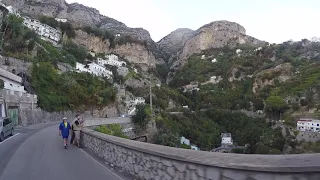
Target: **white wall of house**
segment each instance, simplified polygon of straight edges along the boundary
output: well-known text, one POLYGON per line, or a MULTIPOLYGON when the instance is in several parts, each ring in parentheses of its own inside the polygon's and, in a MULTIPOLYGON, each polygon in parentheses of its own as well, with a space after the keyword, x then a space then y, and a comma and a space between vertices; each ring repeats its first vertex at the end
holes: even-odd
POLYGON ((4 89, 13 90, 13 91, 26 92, 24 89, 24 86, 21 85, 22 81, 22 78, 2 68, 0 68, 0 79, 4 81, 4 89))
POLYGON ((297 130, 302 131, 316 132, 320 132, 320 120, 315 119, 311 119, 305 118, 306 119, 301 119, 297 121, 297 130))
POLYGON ((56 21, 61 22, 65 22, 63 23, 67 22, 67 19, 55 18, 56 21))
POLYGON ((113 75, 111 71, 107 70, 106 68, 99 65, 95 63, 92 63, 88 64, 88 68, 85 67, 85 65, 77 62, 76 65, 76 70, 79 72, 87 72, 93 74, 97 76, 103 77, 107 77, 109 78, 113 75))
POLYGON ((61 39, 61 35, 62 35, 61 31, 60 31, 45 24, 43 24, 39 21, 34 19, 32 19, 28 17, 24 17, 23 16, 24 20, 23 24, 29 28, 32 29, 43 38, 47 38, 56 42, 57 42, 61 39))
POLYGON ((185 144, 190 146, 190 140, 185 138, 186 137, 181 137, 180 141, 182 143, 180 144, 185 144))
MULTIPOLYGON (((99 65, 103 65, 103 66, 107 64, 110 65, 119 67, 126 66, 126 62, 122 61, 119 61, 118 58, 114 58, 113 56, 111 57, 107 57, 107 59, 98 58, 97 61, 99 65)), ((113 55, 116 57, 118 56, 113 55)), ((111 56, 110 54, 109 56, 111 56)))
POLYGON ((232 136, 231 138, 231 133, 222 133, 221 136, 222 140, 221 138, 221 144, 228 145, 232 145, 233 143, 232 136))
POLYGON ((0 80, 1 78, 4 82, 4 89, 5 89, 21 92, 27 92, 24 90, 24 86, 21 85, 21 84, 6 78, 0 77, 0 80))

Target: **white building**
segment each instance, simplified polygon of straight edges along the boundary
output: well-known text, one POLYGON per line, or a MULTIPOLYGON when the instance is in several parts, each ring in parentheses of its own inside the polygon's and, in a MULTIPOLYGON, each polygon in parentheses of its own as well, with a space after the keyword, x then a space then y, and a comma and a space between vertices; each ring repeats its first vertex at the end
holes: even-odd
POLYGON ((118 56, 111 54, 112 55, 108 55, 107 54, 106 59, 98 58, 97 61, 99 65, 106 65, 106 64, 119 67, 124 67, 126 66, 126 62, 122 61, 120 61, 118 60, 118 56))
POLYGON ((145 104, 145 99, 142 97, 137 97, 134 99, 130 101, 135 105, 141 104, 145 104))
POLYGON ((87 65, 82 64, 77 62, 76 65, 76 70, 79 72, 87 72, 93 74, 97 76, 111 78, 112 74, 112 72, 106 69, 106 68, 95 63, 91 63, 87 65))
POLYGON ((24 90, 24 86, 22 86, 22 78, 2 68, 0 68, 0 79, 3 80, 4 84, 4 89, 20 92, 27 92, 24 90))
POLYGON ((180 139, 180 143, 183 144, 187 145, 191 147, 191 150, 194 150, 199 151, 200 149, 196 146, 191 144, 189 139, 184 138, 186 137, 181 137, 180 139))
POLYGON ((28 17, 23 17, 24 21, 23 24, 29 28, 34 30, 36 33, 40 35, 43 40, 48 40, 52 41, 56 43, 60 41, 62 33, 60 31, 45 24, 43 24, 38 20, 32 19, 28 17))
POLYGON ((189 145, 190 147, 190 140, 185 138, 186 137, 181 137, 180 142, 182 144, 189 145))
POLYGON ((19 17, 21 17, 18 10, 11 6, 7 6, 6 8, 7 8, 10 14, 13 14, 19 17))
POLYGON ((65 22, 63 23, 67 22, 67 19, 65 19, 55 18, 56 21, 61 22, 65 22))
POLYGON ((297 130, 301 131, 314 132, 320 132, 320 120, 308 118, 302 118, 297 121, 297 130))
POLYGON ((222 133, 221 136, 221 145, 233 145, 233 141, 231 135, 231 133, 222 133))

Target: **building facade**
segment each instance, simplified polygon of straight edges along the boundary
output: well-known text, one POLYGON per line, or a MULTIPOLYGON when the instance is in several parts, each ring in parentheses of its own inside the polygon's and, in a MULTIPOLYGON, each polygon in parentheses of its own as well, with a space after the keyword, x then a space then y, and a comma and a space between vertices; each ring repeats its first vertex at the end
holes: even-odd
POLYGON ((318 132, 319 134, 320 130, 320 120, 316 119, 306 118, 300 118, 297 122, 297 130, 305 132, 318 132))
POLYGON ((97 76, 111 78, 112 74, 113 75, 111 71, 107 70, 106 68, 95 63, 91 63, 87 65, 82 64, 77 62, 76 64, 76 68, 77 72, 87 72, 91 74, 93 74, 97 76))
POLYGON ((20 92, 21 92, 25 93, 24 86, 22 86, 22 78, 2 68, 0 68, 0 79, 3 81, 4 85, 4 89, 20 92))
POLYGON ((118 56, 117 56, 113 54, 109 55, 108 56, 107 54, 106 59, 98 58, 97 61, 99 65, 104 65, 108 64, 108 65, 120 67, 124 67, 126 66, 126 62, 122 61, 119 61, 118 56))
POLYGON ((67 21, 67 19, 62 19, 64 18, 60 19, 62 18, 55 18, 56 21, 66 23, 67 21))
POLYGON ((233 141, 231 135, 231 133, 222 133, 221 136, 221 145, 233 145, 233 141))
POLYGON ((43 40, 50 41, 54 43, 58 43, 60 40, 62 35, 61 31, 60 31, 45 24, 43 24, 38 20, 32 19, 28 17, 23 17, 24 21, 23 22, 24 25, 30 29, 32 29, 39 35, 40 35, 43 40))

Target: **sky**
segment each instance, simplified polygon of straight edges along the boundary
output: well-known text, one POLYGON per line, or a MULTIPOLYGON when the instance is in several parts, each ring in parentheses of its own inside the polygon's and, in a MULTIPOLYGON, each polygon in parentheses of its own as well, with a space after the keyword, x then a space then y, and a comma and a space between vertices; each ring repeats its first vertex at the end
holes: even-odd
POLYGON ((315 36, 320 37, 320 9, 320 0, 226 0, 135 0, 65 0, 69 3, 77 2, 84 5, 95 8, 102 14, 124 23, 129 27, 137 28, 140 27, 149 31, 152 39, 156 42, 178 28, 188 28, 195 30, 208 23, 219 20, 225 20, 238 23, 246 28, 246 34, 271 43, 279 43, 290 40, 298 41, 305 38, 310 39, 315 36))

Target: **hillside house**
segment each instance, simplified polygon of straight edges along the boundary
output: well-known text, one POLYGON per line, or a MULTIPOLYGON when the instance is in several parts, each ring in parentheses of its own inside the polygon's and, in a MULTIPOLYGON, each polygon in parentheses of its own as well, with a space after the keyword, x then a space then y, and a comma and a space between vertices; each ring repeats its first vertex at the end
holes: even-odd
POLYGON ((67 19, 55 18, 56 21, 66 23, 67 21, 67 19))
POLYGON ((181 137, 180 139, 180 143, 183 144, 187 145, 191 147, 191 150, 194 150, 199 151, 200 150, 196 145, 192 145, 190 142, 190 140, 185 138, 186 137, 181 137))
POLYGON ((22 84, 22 78, 2 68, 0 68, 0 78, 4 83, 4 89, 10 90, 14 91, 23 92, 25 93, 24 86, 22 84))
POLYGON ((108 55, 107 54, 106 59, 98 58, 97 61, 99 65, 103 65, 103 66, 107 64, 113 66, 121 67, 125 67, 126 66, 126 62, 122 61, 120 61, 118 60, 118 56, 111 54, 112 55, 108 55))
POLYGON ((306 118, 299 118, 301 119, 297 120, 297 130, 305 132, 315 132, 319 133, 320 131, 320 120, 316 119, 306 118))
POLYGON ((231 135, 231 133, 222 133, 221 136, 221 145, 233 145, 233 141, 231 135))
POLYGON ((41 36, 41 39, 52 42, 52 43, 57 44, 60 40, 62 35, 61 31, 60 31, 45 24, 43 24, 38 20, 32 19, 28 17, 23 17, 24 21, 23 20, 23 24, 29 28, 34 30, 37 34, 41 36))
POLYGON ((76 65, 76 71, 79 72, 89 72, 87 73, 93 74, 97 76, 103 77, 107 77, 109 79, 113 75, 111 71, 107 70, 106 68, 95 63, 90 63, 86 65, 82 64, 77 62, 76 65))
POLYGON ((21 17, 19 11, 13 7, 12 6, 8 6, 6 7, 8 10, 9 14, 11 14, 15 15, 19 17, 21 17))
POLYGON ((134 115, 134 114, 136 110, 136 105, 141 104, 145 104, 145 99, 142 97, 136 97, 132 99, 130 99, 125 101, 127 114, 130 115, 134 115))

